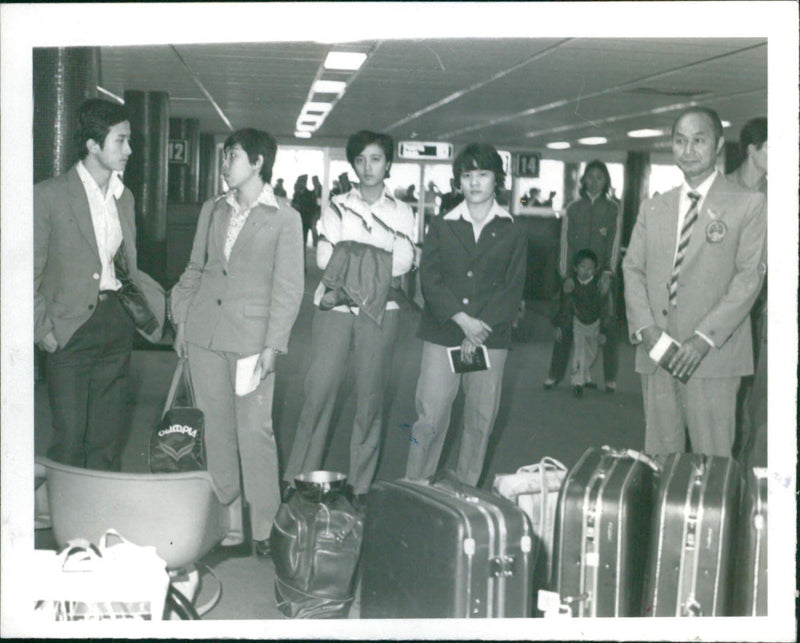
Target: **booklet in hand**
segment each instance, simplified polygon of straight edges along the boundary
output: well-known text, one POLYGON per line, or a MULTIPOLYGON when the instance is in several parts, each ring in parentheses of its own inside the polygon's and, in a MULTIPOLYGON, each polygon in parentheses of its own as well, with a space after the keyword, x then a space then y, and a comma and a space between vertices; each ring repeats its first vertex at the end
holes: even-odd
POLYGON ((260 354, 257 354, 238 359, 237 363, 235 385, 235 392, 237 396, 244 396, 249 394, 257 388, 261 380, 262 371, 261 368, 256 368, 260 354))
POLYGON ((461 373, 487 370, 491 367, 488 353, 484 345, 480 345, 476 349, 472 356, 472 359, 462 360, 462 352, 460 346, 447 348, 447 352, 449 360, 451 371, 455 373, 461 373))
MULTIPOLYGON (((676 375, 669 367, 669 363, 680 348, 681 344, 665 332, 663 332, 649 353, 650 357, 671 374, 676 375)), ((682 383, 686 383, 691 376, 691 372, 681 377, 677 377, 682 383)))

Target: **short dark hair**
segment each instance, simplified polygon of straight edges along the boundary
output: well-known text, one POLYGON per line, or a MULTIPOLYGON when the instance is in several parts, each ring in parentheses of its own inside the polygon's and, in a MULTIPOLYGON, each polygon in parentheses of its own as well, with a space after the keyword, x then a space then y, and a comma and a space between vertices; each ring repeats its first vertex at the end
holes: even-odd
POLYGON ((465 172, 476 170, 491 170, 495 176, 495 194, 504 188, 505 175, 502 160, 496 149, 492 145, 485 143, 470 143, 455 158, 453 164, 453 176, 458 186, 461 176, 465 172))
POLYGON ((585 179, 590 170, 597 169, 601 171, 605 178, 605 183, 603 188, 601 191, 602 196, 607 197, 611 187, 611 180, 609 171, 605 163, 600 160, 596 159, 589 162, 586 166, 580 180, 580 186, 579 193, 581 197, 586 198, 589 196, 585 185, 585 179))
POLYGON ((88 153, 86 146, 87 140, 94 140, 102 148, 111 127, 129 119, 124 106, 104 99, 94 98, 83 102, 78 109, 78 122, 76 134, 76 142, 79 158, 84 159, 88 153))
POLYGON ((238 144, 247 154, 251 165, 256 163, 260 154, 263 159, 263 163, 260 172, 261 179, 266 183, 270 183, 277 150, 277 143, 274 137, 265 131, 252 128, 243 128, 232 133, 226 140, 223 146, 223 150, 227 150, 238 144))
MULTIPOLYGON (((393 138, 387 134, 379 133, 367 130, 361 130, 349 136, 346 146, 346 157, 351 166, 355 168, 354 164, 356 159, 368 145, 377 144, 383 151, 388 165, 393 162, 394 144, 393 138)), ((386 176, 389 176, 388 167, 386 176)))
POLYGON ((718 113, 712 108, 701 106, 692 106, 680 112, 672 126, 671 136, 674 137, 676 128, 678 124, 684 116, 691 114, 703 114, 711 120, 715 135, 715 142, 718 142, 723 136, 723 126, 718 113))
POLYGON ((747 156, 747 149, 752 143, 759 151, 768 138, 767 125, 767 117, 758 117, 750 120, 742 127, 740 134, 740 147, 742 155, 745 157, 747 156))
POLYGON ((590 249, 586 248, 580 250, 575 253, 572 264, 575 269, 583 259, 588 259, 593 262, 596 269, 599 264, 597 255, 590 249))

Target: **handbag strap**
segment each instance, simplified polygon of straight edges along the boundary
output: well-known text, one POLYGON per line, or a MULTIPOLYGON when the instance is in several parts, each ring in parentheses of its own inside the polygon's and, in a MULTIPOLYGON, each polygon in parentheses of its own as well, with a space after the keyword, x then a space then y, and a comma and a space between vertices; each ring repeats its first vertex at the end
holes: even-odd
POLYGON ((58 555, 59 566, 62 571, 76 571, 78 572, 90 570, 95 563, 101 556, 99 549, 85 539, 77 538, 68 541, 63 549, 58 555))
POLYGON ((566 466, 555 458, 545 456, 537 463, 520 467, 516 473, 538 473, 540 482, 540 490, 541 500, 539 504, 540 508, 540 528, 544 528, 547 512, 550 493, 546 478, 546 473, 560 471, 567 472, 566 466))
POLYGON ((180 382, 184 381, 187 388, 191 403, 193 406, 195 403, 194 391, 189 370, 188 358, 182 357, 178 361, 170 386, 164 408, 162 414, 162 419, 167 412, 172 408, 180 382))
POLYGON ((195 396, 189 363, 188 358, 183 358, 184 362, 183 372, 185 385, 186 385, 190 403, 191 403, 191 406, 196 406, 195 396))

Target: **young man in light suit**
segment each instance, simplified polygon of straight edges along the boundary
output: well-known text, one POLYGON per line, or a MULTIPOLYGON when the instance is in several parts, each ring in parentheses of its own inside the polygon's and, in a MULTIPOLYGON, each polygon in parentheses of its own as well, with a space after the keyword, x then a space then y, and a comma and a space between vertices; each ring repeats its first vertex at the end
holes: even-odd
POLYGON ((132 152, 130 145, 131 128, 123 106, 102 99, 90 99, 79 107, 78 139, 80 160, 68 172, 34 185, 34 264, 35 342, 47 354, 46 375, 54 433, 47 457, 69 465, 104 470, 119 470, 128 430, 125 396, 135 326, 117 294, 122 285, 115 258, 124 255, 131 279, 150 297, 148 303, 159 325, 154 336, 160 337, 164 314, 164 293, 157 284, 137 269, 134 199, 120 177, 132 152))
POLYGON ((636 370, 641 374, 646 418, 645 451, 656 455, 685 451, 684 431, 687 426, 693 452, 730 457, 735 433, 735 404, 741 377, 753 373, 753 355, 749 313, 757 295, 765 272, 762 256, 766 235, 766 209, 763 195, 747 191, 715 170, 717 156, 723 148, 722 126, 716 111, 694 106, 683 112, 673 124, 672 143, 673 158, 685 177, 684 185, 642 203, 623 265, 627 314, 632 342, 637 343, 636 370), (667 365, 676 378, 647 355, 664 331, 682 345, 667 365), (684 385, 676 377, 691 376, 684 385))
POLYGON ((205 414, 208 470, 218 486, 222 501, 230 506, 230 528, 222 545, 230 555, 251 553, 243 528, 239 470, 241 465, 244 494, 250 507, 251 536, 258 556, 270 555, 268 536, 280 502, 277 451, 273 430, 272 415, 276 355, 287 353, 290 332, 299 311, 304 285, 302 225, 299 215, 284 198, 276 198, 270 183, 277 147, 274 138, 264 131, 248 128, 231 133, 224 145, 223 174, 230 190, 227 194, 209 200, 202 206, 189 263, 171 293, 171 314, 177 327, 175 347, 179 355, 188 356, 197 405, 205 414), (258 355, 255 371, 262 378, 253 391, 240 396, 234 394, 238 359, 258 355))

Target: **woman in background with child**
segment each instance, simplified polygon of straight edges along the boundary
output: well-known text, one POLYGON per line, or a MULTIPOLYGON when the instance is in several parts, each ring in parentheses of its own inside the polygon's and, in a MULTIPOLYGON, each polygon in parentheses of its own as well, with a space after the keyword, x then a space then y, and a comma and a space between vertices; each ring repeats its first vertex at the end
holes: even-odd
MULTIPOLYGON (((583 249, 589 249, 595 254, 598 272, 598 285, 603 294, 608 293, 609 320, 603 352, 603 363, 605 390, 609 393, 616 392, 616 378, 618 363, 616 329, 614 321, 613 300, 619 263, 622 213, 617 201, 609 196, 611 192, 610 175, 606 164, 599 160, 593 160, 587 164, 580 182, 579 198, 569 204, 561 224, 561 236, 559 270, 562 279, 561 294, 569 294, 575 286, 575 278, 570 268, 576 253, 583 249)), ((552 390, 565 375, 573 336, 566 331, 560 340, 555 343, 547 379, 543 382, 545 390, 552 390)), ((593 389, 597 385, 590 381, 583 385, 593 389)))

